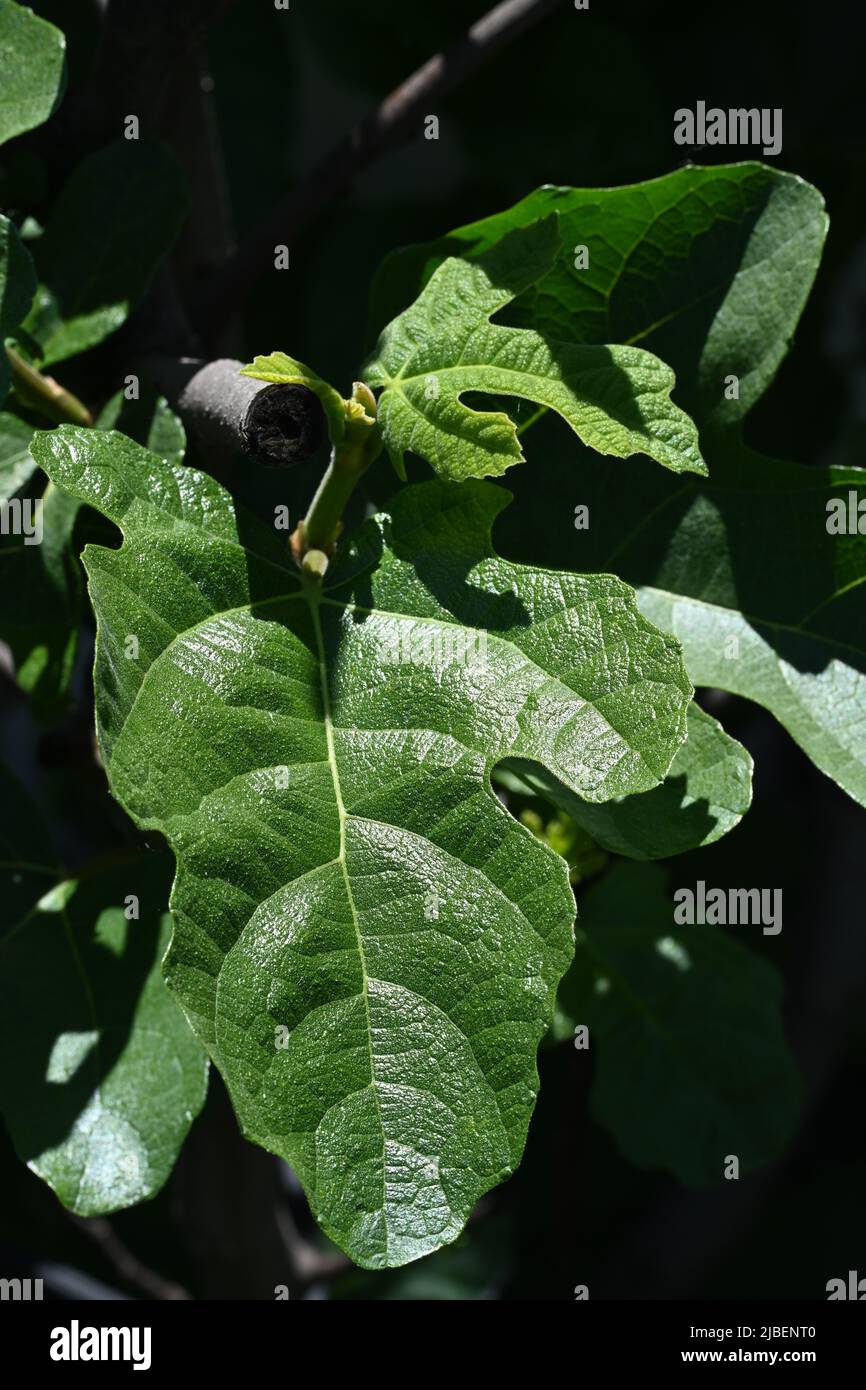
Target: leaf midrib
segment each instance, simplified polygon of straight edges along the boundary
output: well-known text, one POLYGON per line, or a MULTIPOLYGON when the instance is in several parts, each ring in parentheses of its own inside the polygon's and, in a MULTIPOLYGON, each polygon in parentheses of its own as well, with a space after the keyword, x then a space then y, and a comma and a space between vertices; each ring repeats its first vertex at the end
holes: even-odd
POLYGON ((334 735, 326 652, 319 611, 321 596, 317 595, 316 600, 309 603, 318 651, 318 666, 323 720, 325 728, 328 759, 338 816, 339 830, 339 849, 337 859, 340 866, 355 933, 360 965, 370 1068, 370 1087, 376 1109, 377 1119, 382 1136, 382 1198, 381 1207, 384 1230, 384 1244, 387 1251, 390 1242, 386 1197, 386 1139, 378 1093, 372 1043, 373 1032, 369 1001, 369 975, 364 945, 346 861, 346 826, 347 816, 343 799, 334 743, 334 735))
MULTIPOLYGON (((406 376, 399 374, 395 377, 388 377, 383 383, 384 390, 394 390, 401 394, 405 394, 402 388, 409 384, 427 380, 431 376, 436 377, 477 371, 503 373, 519 379, 564 386, 575 394, 579 394, 561 377, 551 377, 512 367, 503 366, 494 362, 462 362, 448 366, 431 368, 429 371, 406 376)), ((543 339, 532 330, 522 329, 509 330, 503 326, 501 331, 524 334, 535 337, 543 346, 553 349, 560 347, 567 349, 569 345, 543 339)), ((608 345, 588 344, 577 344, 571 346, 583 348, 587 351, 602 351, 608 345)))

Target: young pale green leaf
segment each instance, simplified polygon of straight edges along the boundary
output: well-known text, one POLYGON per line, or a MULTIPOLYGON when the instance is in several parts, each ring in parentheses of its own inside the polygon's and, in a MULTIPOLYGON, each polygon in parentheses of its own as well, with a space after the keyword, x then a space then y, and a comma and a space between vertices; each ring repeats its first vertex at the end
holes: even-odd
POLYGON ((666 893, 664 872, 652 865, 619 864, 581 899, 575 960, 561 988, 558 1007, 569 1026, 586 1025, 597 1064, 590 1106, 596 1119, 612 1132, 625 1155, 641 1167, 664 1168, 691 1186, 721 1186, 730 1154, 738 1156, 741 1174, 770 1161, 782 1151, 797 1124, 800 1101, 799 1070, 785 1044, 781 1015, 781 982, 776 971, 721 928, 705 924, 675 925, 673 898, 666 893))
POLYGON ((171 904, 177 923, 166 976, 227 1081, 245 1135, 285 1157, 298 1172, 322 1227, 359 1263, 372 1268, 405 1263, 455 1238, 481 1194, 512 1171, 520 1157, 537 1087, 535 1054, 572 949, 573 900, 564 863, 507 814, 489 785, 492 766, 509 755, 541 762, 575 793, 594 801, 648 789, 662 781, 682 740, 691 693, 677 645, 639 617, 631 591, 614 577, 581 578, 506 564, 492 550, 489 527, 505 496, 489 484, 430 482, 401 493, 389 514, 372 519, 334 561, 322 588, 304 582, 273 535, 236 516, 231 499, 209 476, 168 466, 122 437, 63 427, 36 440, 35 455, 57 484, 117 522, 125 537, 121 549, 88 548, 85 556, 97 618, 98 730, 112 791, 138 822, 165 834, 179 863, 171 904), (131 633, 138 637, 138 660, 124 656, 131 633))
POLYGON ((0 939, 0 1108, 19 1156, 51 1186, 65 1206, 83 1216, 117 1210, 153 1196, 166 1181, 192 1121, 204 1102, 208 1060, 162 980, 159 966, 170 936, 170 920, 165 908, 171 877, 168 856, 155 856, 75 881, 61 878, 37 810, 5 769, 1 769, 0 869, 6 905, 13 904, 0 939))
POLYGON ((0 0, 0 145, 20 134, 42 124, 52 113, 62 96, 65 84, 65 38, 59 29, 12 0, 0 0))
POLYGON ((822 771, 861 804, 866 802, 866 537, 858 531, 858 506, 866 512, 866 471, 854 469, 806 467, 765 458, 720 435, 707 447, 710 481, 672 480, 625 463, 613 485, 603 461, 588 455, 581 460, 579 493, 574 490, 574 447, 554 423, 539 427, 531 488, 517 475, 513 490, 518 502, 503 514, 496 537, 501 551, 527 564, 543 555, 549 563, 584 570, 616 571, 638 590, 640 607, 651 620, 680 638, 692 681, 742 695, 769 710, 822 771), (589 510, 590 528, 576 533, 567 508, 551 510, 547 500, 569 489, 589 510), (830 534, 837 508, 827 509, 834 498, 844 514, 845 534, 830 534))
POLYGON ((4 346, 5 339, 13 334, 28 312, 36 289, 36 277, 31 256, 19 237, 16 226, 8 219, 0 215, 0 404, 5 398, 11 378, 11 371, 4 346))
POLYGON ((439 240, 398 250, 383 262, 373 286, 370 326, 375 334, 412 301, 446 257, 484 258, 514 230, 558 214, 562 247, 550 271, 528 287, 508 310, 508 322, 568 342, 643 344, 674 369, 677 400, 702 427, 731 424, 742 418, 766 390, 786 352, 815 277, 828 224, 821 194, 802 179, 755 162, 718 167, 687 167, 650 181, 618 188, 582 189, 544 186, 508 210, 460 228, 439 240), (737 393, 723 389, 730 375, 738 379, 737 393))
POLYGON ((669 398, 675 380, 669 368, 649 353, 634 347, 579 345, 563 333, 559 339, 529 329, 504 327, 489 320, 553 267, 559 245, 557 218, 552 216, 510 233, 473 263, 450 257, 437 269, 413 305, 386 327, 362 374, 369 385, 382 388, 378 409, 383 441, 399 473, 406 450, 424 457, 440 475, 458 480, 500 474, 524 458, 515 424, 505 413, 473 410, 460 399, 468 392, 520 397, 558 412, 582 440, 600 452, 620 458, 643 452, 673 472, 705 472, 693 423, 669 398))
POLYGON ((347 403, 334 388, 311 369, 282 352, 275 352, 265 356, 257 356, 252 363, 242 369, 241 374, 256 379, 277 384, 290 384, 304 386, 315 394, 321 402, 328 424, 330 438, 333 443, 339 443, 345 435, 347 403))
POLYGON ((186 211, 185 177, 167 148, 153 140, 120 140, 88 158, 77 168, 60 194, 43 236, 33 246, 40 284, 35 301, 23 328, 41 347, 40 365, 55 363, 94 346, 119 328, 146 289, 154 273, 174 241, 186 211))
POLYGON ((650 791, 593 805, 577 797, 542 768, 510 760, 503 765, 528 791, 545 797, 579 824, 597 844, 613 852, 637 859, 666 858, 716 841, 738 824, 751 804, 752 758, 746 749, 723 730, 719 723, 694 703, 689 707, 687 740, 679 747, 664 783, 650 791))

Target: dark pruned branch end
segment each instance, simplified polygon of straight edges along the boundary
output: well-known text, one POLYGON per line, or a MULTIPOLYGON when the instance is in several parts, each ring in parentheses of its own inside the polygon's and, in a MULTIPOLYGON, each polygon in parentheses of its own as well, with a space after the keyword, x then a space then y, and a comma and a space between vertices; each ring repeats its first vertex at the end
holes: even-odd
POLYGON ((220 464, 242 454, 270 467, 297 467, 309 460, 321 445, 325 431, 324 413, 317 397, 303 386, 264 383, 241 375, 242 362, 232 359, 218 359, 207 364, 199 359, 156 356, 142 362, 142 372, 166 397, 183 421, 186 430, 202 453, 220 464))
POLYGON ((251 399, 240 429, 245 453, 270 466, 296 466, 312 457, 321 444, 324 436, 324 414, 318 398, 304 386, 275 384, 258 389, 251 399))

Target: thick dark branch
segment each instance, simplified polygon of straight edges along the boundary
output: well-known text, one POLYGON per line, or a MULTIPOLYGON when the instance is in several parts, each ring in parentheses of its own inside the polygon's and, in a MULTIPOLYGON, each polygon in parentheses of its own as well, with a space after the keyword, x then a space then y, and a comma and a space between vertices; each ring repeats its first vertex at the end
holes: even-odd
POLYGON ((230 258, 211 283, 200 316, 203 331, 210 337, 240 304, 267 266, 272 265, 274 245, 288 244, 368 165, 413 133, 432 104, 473 73, 501 47, 562 4, 562 0, 504 0, 471 26, 466 35, 442 53, 435 55, 390 94, 375 111, 349 133, 287 196, 230 258))
POLYGON ((142 374, 165 395, 204 455, 219 462, 243 454, 275 467, 296 467, 311 457, 324 437, 324 415, 316 395, 301 386, 271 385, 240 375, 241 361, 223 358, 207 364, 198 359, 154 356, 141 362, 142 374))

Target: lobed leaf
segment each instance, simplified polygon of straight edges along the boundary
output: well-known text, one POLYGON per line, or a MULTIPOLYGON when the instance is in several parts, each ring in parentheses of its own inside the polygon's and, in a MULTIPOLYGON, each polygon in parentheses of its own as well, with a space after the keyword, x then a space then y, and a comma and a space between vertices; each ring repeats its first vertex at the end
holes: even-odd
POLYGON ((731 425, 742 419, 768 387, 787 351, 815 275, 828 225, 822 196, 803 179, 753 161, 723 166, 688 166, 653 180, 617 188, 542 187, 508 210, 460 228, 438 240, 397 250, 384 260, 373 284, 370 327, 375 334, 416 296, 447 256, 482 260, 516 230, 557 214, 562 247, 549 271, 524 289, 509 311, 509 321, 550 338, 589 344, 645 344, 676 372, 676 399, 702 427, 731 425), (727 398, 723 387, 729 373, 739 377, 739 396, 727 398), (579 249, 586 248, 588 264, 583 267, 579 249))
POLYGON ((374 318, 398 297, 405 301, 450 251, 484 259, 520 227, 557 210, 565 246, 586 245, 590 264, 577 270, 568 252, 511 306, 512 319, 550 333, 567 321, 586 342, 609 338, 649 344, 677 370, 677 396, 702 425, 702 446, 711 470, 711 481, 671 480, 623 465, 615 480, 587 453, 576 485, 573 448, 557 431, 536 424, 525 436, 533 461, 531 482, 517 474, 514 485, 518 503, 500 522, 501 545, 516 559, 619 572, 639 589, 642 610, 681 637, 691 678, 744 695, 770 708, 817 765, 862 803, 866 797, 866 729, 863 719, 862 537, 827 535, 826 503, 850 487, 859 498, 863 475, 856 470, 807 470, 764 458, 744 447, 737 436, 743 417, 769 384, 791 341, 820 260, 828 220, 820 194, 803 180, 753 162, 723 167, 687 168, 644 184, 608 190, 541 189, 507 212, 460 229, 441 242, 402 251, 383 266, 374 295, 374 318), (576 535, 570 518, 574 502, 589 507, 590 528, 576 535), (549 497, 573 497, 573 503, 551 510, 549 497), (725 384, 736 378, 739 389, 729 394, 725 384))
POLYGON ((169 466, 120 436, 64 427, 35 441, 35 455, 56 484, 117 522, 125 537, 119 551, 88 547, 85 557, 97 618, 98 732, 112 791, 140 825, 163 832, 179 863, 171 901, 176 927, 166 977, 228 1084, 244 1134, 293 1164, 322 1226, 358 1263, 372 1268, 405 1263, 455 1239, 478 1198, 517 1165, 537 1089, 535 1051, 551 1017, 556 986, 572 955, 573 900, 564 863, 507 814, 489 785, 492 766, 509 755, 541 762, 576 794, 594 801, 651 788, 663 779, 681 742, 691 693, 676 644, 639 617, 631 590, 610 575, 588 579, 510 565, 493 553, 489 528, 505 497, 488 484, 431 482, 406 491, 337 555, 321 589, 305 582, 273 535, 241 516, 213 478, 169 466), (124 657, 130 633, 139 637, 139 660, 124 657))
POLYGON ((468 391, 519 397, 557 411, 582 440, 600 452, 622 458, 641 451, 675 472, 705 472, 693 423, 669 398, 675 380, 669 368, 649 353, 633 347, 576 345, 568 332, 557 339, 531 329, 504 327, 489 320, 553 267, 560 240, 555 216, 513 232, 472 263, 451 257, 438 267, 414 304, 384 329, 377 347, 361 373, 369 385, 382 388, 377 412, 385 445, 401 477, 405 450, 424 457, 442 476, 457 479, 501 474, 524 457, 514 422, 505 413, 473 410, 460 399, 468 391))

